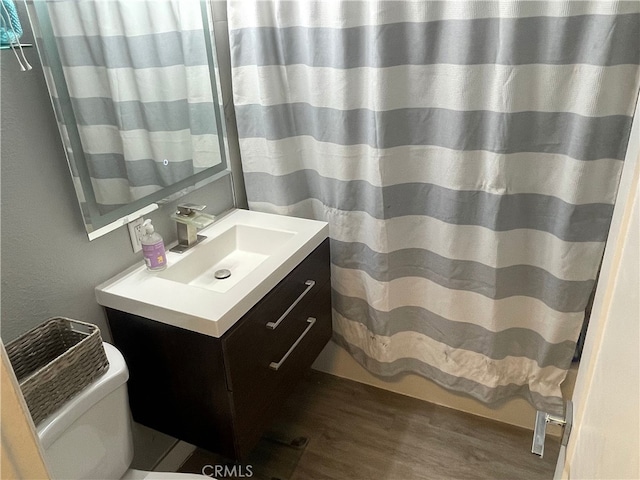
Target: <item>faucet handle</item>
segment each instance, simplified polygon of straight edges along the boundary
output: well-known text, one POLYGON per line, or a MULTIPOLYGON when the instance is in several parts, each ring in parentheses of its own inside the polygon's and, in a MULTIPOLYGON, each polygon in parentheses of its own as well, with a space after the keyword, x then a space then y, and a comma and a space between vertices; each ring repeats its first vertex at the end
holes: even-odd
POLYGON ((185 203, 177 205, 177 210, 176 214, 180 216, 191 216, 196 212, 204 210, 206 207, 206 205, 201 205, 190 203, 185 203))

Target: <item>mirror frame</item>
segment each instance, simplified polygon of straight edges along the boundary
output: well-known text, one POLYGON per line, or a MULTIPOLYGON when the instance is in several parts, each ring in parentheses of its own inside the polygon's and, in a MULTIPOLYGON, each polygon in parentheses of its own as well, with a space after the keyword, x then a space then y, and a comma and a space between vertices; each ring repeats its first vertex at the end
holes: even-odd
POLYGON ((104 214, 99 213, 76 122, 58 50, 54 42, 46 42, 43 37, 52 36, 53 32, 45 2, 34 0, 27 0, 27 10, 40 61, 43 66, 48 65, 50 76, 44 67, 45 79, 72 180, 85 227, 90 241, 95 239, 155 210, 161 205, 175 200, 198 188, 231 174, 228 160, 229 156, 228 140, 225 121, 219 67, 213 34, 213 15, 210 1, 200 0, 206 53, 208 61, 220 155, 221 159, 220 163, 135 201, 104 214), (57 91, 57 98, 51 93, 57 91))

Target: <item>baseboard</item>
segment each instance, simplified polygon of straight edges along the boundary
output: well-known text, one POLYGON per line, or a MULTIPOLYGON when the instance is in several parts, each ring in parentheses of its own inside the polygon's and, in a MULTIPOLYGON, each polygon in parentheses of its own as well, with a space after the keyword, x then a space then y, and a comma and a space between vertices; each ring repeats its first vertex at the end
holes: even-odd
MULTIPOLYGON (((496 408, 492 408, 466 395, 446 390, 428 379, 414 374, 407 374, 395 377, 390 379, 376 376, 367 371, 342 348, 331 341, 321 353, 312 366, 313 369, 415 398, 439 405, 520 427, 533 430, 536 411, 526 400, 518 398, 508 401, 496 408)), ((564 398, 571 398, 577 371, 577 367, 570 370, 566 381, 562 384, 564 398)), ((559 436, 561 432, 560 428, 556 429, 551 425, 547 432, 552 435, 559 436)))

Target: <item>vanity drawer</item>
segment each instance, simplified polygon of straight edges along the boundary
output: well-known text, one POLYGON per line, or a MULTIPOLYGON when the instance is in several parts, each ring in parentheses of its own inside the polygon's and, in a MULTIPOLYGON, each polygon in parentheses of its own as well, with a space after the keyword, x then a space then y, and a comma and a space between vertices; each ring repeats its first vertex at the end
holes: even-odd
POLYGON ((236 433, 237 450, 243 455, 253 447, 299 380, 305 373, 332 336, 331 303, 331 280, 327 280, 307 302, 298 304, 275 330, 268 329, 263 323, 256 322, 246 328, 239 330, 223 344, 225 355, 225 370, 233 399, 234 419, 234 429, 236 433))
POLYGON ((254 355, 271 356, 287 349, 301 333, 305 326, 307 317, 317 317, 316 306, 321 303, 317 294, 326 282, 330 281, 329 239, 327 239, 310 254, 283 280, 275 287, 223 336, 223 348, 226 355, 241 357, 227 364, 227 382, 229 391, 235 391, 234 379, 238 376, 234 371, 237 365, 241 365, 244 352, 249 351, 254 355))

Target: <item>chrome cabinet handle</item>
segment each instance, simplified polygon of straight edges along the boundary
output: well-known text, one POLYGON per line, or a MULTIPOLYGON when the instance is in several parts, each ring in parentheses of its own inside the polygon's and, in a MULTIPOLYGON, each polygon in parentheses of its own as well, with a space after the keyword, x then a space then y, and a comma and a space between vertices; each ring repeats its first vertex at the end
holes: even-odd
POLYGON ((282 365, 297 346, 313 326, 316 322, 316 318, 310 317, 306 320, 309 324, 300 336, 284 355, 279 362, 271 362, 269 366, 270 369, 277 371, 282 365))
POLYGON ((265 325, 270 329, 275 330, 278 326, 295 307, 302 299, 315 285, 315 281, 311 280, 307 280, 304 284, 308 286, 301 294, 290 306, 282 315, 276 322, 269 322, 265 325))

